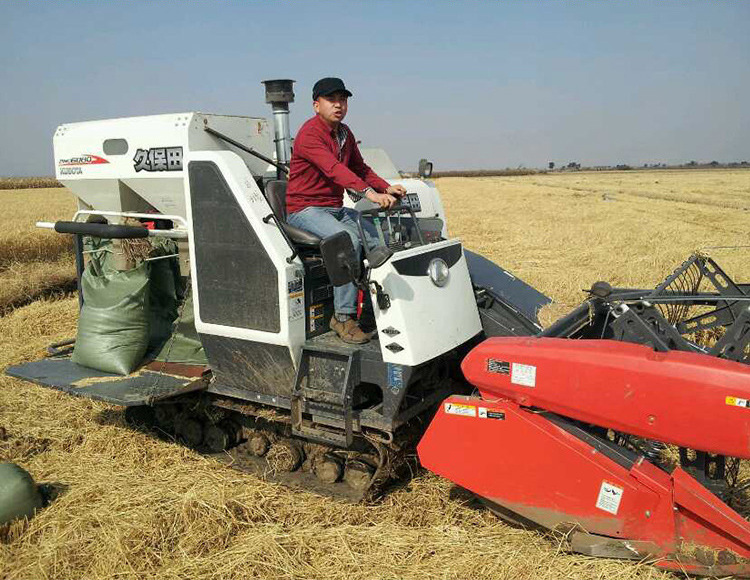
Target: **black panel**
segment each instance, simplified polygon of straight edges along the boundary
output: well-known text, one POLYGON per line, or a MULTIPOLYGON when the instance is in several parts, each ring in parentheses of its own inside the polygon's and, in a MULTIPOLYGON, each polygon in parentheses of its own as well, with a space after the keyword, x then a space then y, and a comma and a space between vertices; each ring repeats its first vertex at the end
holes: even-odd
POLYGON ((68 358, 50 358, 8 367, 5 371, 7 375, 74 395, 124 406, 143 405, 202 389, 205 384, 190 378, 185 378, 148 371, 139 371, 127 377, 99 371, 75 364, 68 358))
POLYGON ((277 273, 275 267, 215 164, 211 162, 200 161, 189 163, 189 171, 200 315, 203 322, 273 332, 280 331, 280 322, 277 273))
POLYGON ((306 338, 311 338, 325 333, 330 330, 329 323, 334 314, 333 297, 333 287, 330 282, 326 269, 321 258, 311 257, 304 260, 305 273, 304 282, 306 338))
POLYGON ((533 321, 538 324, 537 314, 542 307, 551 302, 551 299, 494 263, 481 256, 465 249, 465 255, 471 279, 473 284, 490 290, 504 301, 533 321))
POLYGON ((495 294, 487 288, 476 291, 477 305, 485 337, 504 336, 530 336, 535 335, 542 329, 536 325, 535 320, 530 320, 523 314, 509 305, 499 296, 495 294))
POLYGON ((248 399, 252 393, 259 393, 290 398, 293 390, 296 373, 288 347, 212 335, 201 334, 200 338, 218 385, 231 387, 248 394, 248 399))
POLYGON ((422 254, 413 256, 392 262, 395 269, 399 274, 407 276, 426 276, 429 264, 433 259, 438 258, 444 260, 449 268, 453 266, 461 257, 461 244, 455 244, 450 246, 438 249, 422 254))
POLYGON ((619 446, 614 443, 596 436, 577 425, 572 421, 564 417, 544 411, 543 416, 551 422, 585 442, 625 469, 630 470, 635 462, 639 460, 639 454, 633 452, 625 447, 619 446))

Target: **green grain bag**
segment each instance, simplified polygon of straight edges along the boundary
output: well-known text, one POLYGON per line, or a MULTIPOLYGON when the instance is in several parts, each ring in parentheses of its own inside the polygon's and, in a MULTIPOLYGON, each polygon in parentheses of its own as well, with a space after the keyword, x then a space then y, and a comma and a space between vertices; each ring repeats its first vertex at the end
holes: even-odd
MULTIPOLYGON (((160 351, 171 335, 173 324, 178 315, 178 309, 180 302, 179 289, 181 282, 178 261, 176 257, 170 257, 149 261, 149 277, 150 281, 149 292, 149 319, 150 325, 149 336, 148 355, 152 356, 160 351)), ((178 252, 177 244, 173 240, 154 238, 152 242, 153 250, 152 257, 169 256, 178 252)))
POLYGON ((77 337, 72 359, 75 363, 101 371, 124 375, 130 374, 142 361, 149 343, 149 263, 143 263, 138 267, 125 271, 106 271, 99 276, 88 266, 82 277, 81 286, 84 300, 79 319, 77 337))
POLYGON ((194 315, 192 293, 188 293, 181 308, 182 316, 174 326, 171 338, 165 343, 155 360, 176 363, 204 365, 208 363, 194 323, 194 315))
POLYGON ((42 496, 31 475, 19 466, 13 463, 0 463, 0 526, 16 519, 33 517, 36 511, 42 508, 44 504, 42 496))

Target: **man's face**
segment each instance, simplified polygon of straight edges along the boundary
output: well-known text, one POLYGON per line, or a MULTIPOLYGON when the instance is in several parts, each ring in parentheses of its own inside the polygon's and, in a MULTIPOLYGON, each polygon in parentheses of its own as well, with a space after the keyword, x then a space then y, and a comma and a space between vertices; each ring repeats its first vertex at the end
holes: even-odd
POLYGON ((341 122, 347 114, 348 106, 348 97, 346 93, 342 92, 336 92, 332 94, 324 96, 320 96, 317 100, 313 102, 314 111, 320 116, 330 125, 334 125, 341 122))

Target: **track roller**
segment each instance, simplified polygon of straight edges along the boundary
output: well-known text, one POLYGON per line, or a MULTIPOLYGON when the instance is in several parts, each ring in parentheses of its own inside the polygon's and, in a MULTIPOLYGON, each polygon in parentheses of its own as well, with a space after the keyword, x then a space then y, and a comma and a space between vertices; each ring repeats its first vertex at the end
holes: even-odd
POLYGON ((151 406, 140 405, 138 406, 133 406, 125 408, 125 418, 126 422, 138 428, 150 427, 155 423, 154 410, 151 406))
POLYGON ((177 414, 177 410, 175 406, 171 404, 161 404, 155 406, 153 409, 154 413, 154 417, 159 427, 168 431, 174 430, 175 425, 175 421, 177 414))
POLYGON ((218 453, 227 449, 230 445, 230 434, 220 425, 208 425, 205 430, 205 433, 203 441, 206 451, 210 453, 218 453))
POLYGON ((238 444, 242 439, 242 426, 238 423, 231 419, 224 419, 220 424, 227 433, 229 437, 228 447, 231 448, 238 444))
POLYGON ((196 418, 189 416, 186 417, 182 416, 176 420, 176 435, 185 442, 185 444, 193 448, 200 447, 204 439, 204 428, 202 422, 196 418))
POLYGON ((269 439, 264 433, 254 432, 248 437, 247 447, 252 454, 259 457, 265 456, 271 445, 269 439))
POLYGON ((331 484, 337 482, 341 477, 343 473, 343 466, 341 461, 336 458, 329 456, 320 457, 315 463, 313 470, 316 476, 321 482, 331 484))
POLYGON ((219 453, 233 447, 239 440, 241 429, 237 424, 230 420, 224 420, 217 424, 210 424, 206 427, 203 442, 206 449, 209 453, 219 453))
POLYGON ((347 484, 355 490, 363 490, 367 489, 374 474, 375 469, 366 462, 357 459, 349 462, 346 467, 344 478, 347 484))
POLYGON ((297 470, 302 464, 304 458, 302 448, 294 442, 281 440, 274 443, 271 447, 266 455, 267 462, 273 471, 290 472, 297 470))

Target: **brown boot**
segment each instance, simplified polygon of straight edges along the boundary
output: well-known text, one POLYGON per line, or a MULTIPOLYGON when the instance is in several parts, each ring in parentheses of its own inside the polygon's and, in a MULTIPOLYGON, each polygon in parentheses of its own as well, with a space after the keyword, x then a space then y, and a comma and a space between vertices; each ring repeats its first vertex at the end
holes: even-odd
POLYGON ((369 334, 363 332, 356 319, 350 318, 343 322, 339 322, 334 315, 330 322, 330 328, 335 331, 341 340, 346 343, 353 344, 363 344, 369 342, 370 338, 369 334))

